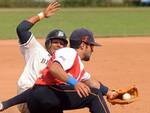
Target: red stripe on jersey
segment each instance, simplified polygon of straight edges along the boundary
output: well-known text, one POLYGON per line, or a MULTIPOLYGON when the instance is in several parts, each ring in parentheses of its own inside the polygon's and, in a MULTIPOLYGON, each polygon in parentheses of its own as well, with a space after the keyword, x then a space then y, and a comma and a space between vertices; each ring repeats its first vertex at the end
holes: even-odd
POLYGON ((83 76, 85 72, 84 68, 81 73, 79 79, 78 77, 79 82, 83 76))
POLYGON ((74 61, 73 65, 68 71, 67 69, 67 73, 70 73, 73 77, 77 79, 78 77, 79 79, 80 73, 80 65, 78 57, 78 54, 77 54, 74 61))

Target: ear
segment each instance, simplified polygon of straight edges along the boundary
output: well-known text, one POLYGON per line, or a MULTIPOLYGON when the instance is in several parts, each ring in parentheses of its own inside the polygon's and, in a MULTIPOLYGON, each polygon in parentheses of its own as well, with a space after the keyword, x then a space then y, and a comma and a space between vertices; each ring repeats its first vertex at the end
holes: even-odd
POLYGON ((85 45, 85 43, 83 41, 80 45, 80 49, 83 49, 85 45))

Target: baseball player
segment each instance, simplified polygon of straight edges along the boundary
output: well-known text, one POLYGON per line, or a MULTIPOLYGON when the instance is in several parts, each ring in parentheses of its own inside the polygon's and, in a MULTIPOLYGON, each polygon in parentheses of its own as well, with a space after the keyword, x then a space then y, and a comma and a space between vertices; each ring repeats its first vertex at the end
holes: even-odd
MULTIPOLYGON (((27 90, 12 98, 6 101, 3 101, 3 107, 5 108, 1 109, 0 108, 0 112, 2 110, 8 109, 7 108, 17 104, 23 103, 27 101, 27 98, 30 94, 33 89, 29 89, 31 88, 27 89, 27 90)), ((109 89, 108 91, 108 88, 99 82, 96 81, 91 79, 90 77, 90 81, 88 80, 86 80, 86 76, 85 75, 85 79, 83 76, 83 81, 81 81, 86 83, 87 84, 91 84, 88 86, 96 88, 101 92, 98 94, 102 94, 100 96, 103 102, 104 100, 103 97, 105 95, 106 95, 110 98, 113 98, 114 96, 114 91, 112 96, 111 92, 112 93, 109 89)), ((87 54, 83 60, 87 60, 85 61, 89 60, 90 57, 88 56, 91 54, 87 54)), ((84 72, 87 76, 87 77, 91 76, 86 72, 84 72)), ((72 53, 68 51, 67 51, 66 56, 68 53, 69 52, 70 55, 72 53)), ((90 46, 92 51, 93 51, 93 46, 90 46)), ((79 93, 81 92, 77 93, 80 95, 81 98, 83 96, 79 93)), ((70 46, 74 48, 75 47, 76 47, 76 45, 74 46, 70 46)), ((104 102, 104 106, 106 106, 105 103, 106 102, 104 102)), ((0 104, 1 106, 2 108, 2 104, 0 104)), ((73 87, 70 88, 73 89, 73 87)), ((78 36, 78 31, 77 34, 78 36)), ((74 69, 76 70, 75 67, 74 69)), ((107 111, 107 106, 106 109, 107 111)), ((84 96, 86 96, 85 94, 84 96)))
MULTIPOLYGON (((65 34, 62 30, 56 29, 50 32, 47 36, 45 43, 45 48, 43 48, 40 44, 35 38, 35 37, 29 30, 39 21, 45 18, 47 18, 53 15, 59 8, 60 4, 57 2, 51 2, 46 9, 37 15, 30 18, 20 23, 17 28, 17 32, 19 40, 20 48, 22 54, 25 60, 25 67, 18 81, 18 94, 25 91, 33 86, 35 82, 41 75, 40 71, 44 69, 47 65, 48 61, 55 50, 60 49, 58 48, 66 47, 68 42, 66 39, 66 35, 65 34)), ((9 101, 4 102, 3 104, 0 104, 0 110, 3 110, 12 105, 15 103, 15 102, 24 100, 29 91, 28 91, 21 97, 14 99, 12 99, 9 101), (21 100, 16 100, 16 99, 20 99, 21 100)), ((19 105, 18 107, 21 113, 29 113, 28 108, 27 110, 26 104, 21 104, 23 105, 19 105)))
POLYGON ((109 99, 110 98, 113 98, 114 94, 113 92, 108 89, 108 88, 96 81, 92 80, 90 74, 85 71, 82 61, 89 61, 92 53, 94 49, 94 46, 100 46, 99 44, 95 42, 93 36, 92 32, 86 29, 82 28, 81 29, 77 29, 73 31, 70 37, 70 47, 72 48, 63 48, 55 51, 55 52, 51 58, 48 63, 48 65, 42 72, 42 76, 36 80, 35 84, 32 89, 32 91, 28 97, 27 99, 27 103, 30 111, 30 113, 63 113, 63 110, 77 109, 79 108, 88 107, 90 112, 93 113, 109 113, 109 110, 107 106, 103 97, 103 95, 107 95, 109 99))
MULTIPOLYGON (((31 113, 41 113, 45 112, 58 113, 62 113, 64 109, 65 110, 81 108, 85 107, 89 107, 90 108, 90 112, 94 113, 98 113, 100 112, 105 113, 109 113, 107 106, 103 97, 103 95, 106 95, 110 99, 115 97, 116 95, 104 85, 92 79, 91 79, 90 75, 86 71, 85 73, 84 67, 81 61, 82 60, 88 61, 89 60, 94 48, 93 47, 98 45, 94 40, 91 32, 85 29, 78 29, 80 30, 75 30, 72 34, 70 38, 70 44, 71 48, 66 48, 58 50, 57 50, 53 56, 49 61, 48 66, 42 72, 42 77, 37 80, 33 88, 25 91, 17 96, 17 100, 19 97, 19 101, 17 101, 14 105, 20 103, 28 101, 29 105, 32 109, 31 113), (23 94, 26 93, 26 98, 22 101, 19 96, 23 94), (65 84, 68 83, 69 85, 65 84), (73 48, 75 49, 70 49, 73 48), (58 77, 59 79, 56 78, 58 77)), ((13 101, 12 104, 13 105, 13 101)))

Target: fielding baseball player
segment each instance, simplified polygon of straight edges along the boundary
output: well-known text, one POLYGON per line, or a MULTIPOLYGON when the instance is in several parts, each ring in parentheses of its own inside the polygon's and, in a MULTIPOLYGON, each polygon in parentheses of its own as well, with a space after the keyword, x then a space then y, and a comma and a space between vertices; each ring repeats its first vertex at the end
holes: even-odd
MULTIPOLYGON (((33 86, 35 82, 41 75, 40 71, 44 69, 47 65, 48 61, 51 57, 54 51, 60 48, 67 46, 68 41, 66 40, 66 36, 64 32, 62 30, 56 29, 50 32, 47 36, 45 43, 45 48, 43 48, 40 44, 35 38, 33 34, 29 31, 32 27, 35 24, 42 19, 51 16, 58 10, 60 5, 59 4, 58 2, 54 2, 50 4, 49 5, 44 11, 40 13, 36 16, 34 16, 20 23, 17 28, 17 33, 19 38, 20 48, 21 52, 24 57, 25 61, 25 67, 18 81, 18 93, 24 92, 25 91, 33 86)), ((2 104, 0 104, 0 110, 6 109, 6 108, 10 106, 14 103, 18 101, 14 99, 7 102, 4 102, 2 106, 2 104)), ((27 110, 26 104, 21 104, 23 105, 19 105, 18 107, 21 113, 29 113, 28 108, 27 110)), ((22 97, 16 99, 24 99, 28 93, 29 91, 23 95, 22 96, 22 97)))
MULTIPOLYGON (((55 103, 55 99, 57 100, 60 100, 61 104, 51 105, 55 107, 53 108, 49 108, 52 113, 62 112, 64 110, 75 109, 84 107, 89 106, 91 112, 96 113, 94 112, 99 112, 99 109, 102 110, 102 113, 109 112, 109 111, 103 98, 103 95, 107 95, 110 99, 114 97, 114 92, 112 93, 107 87, 100 83, 91 79, 90 75, 86 72, 84 71, 84 67, 81 61, 82 60, 88 61, 93 51, 93 45, 99 45, 95 43, 92 42, 93 38, 87 40, 87 38, 83 38, 81 42, 80 38, 76 38, 75 37, 82 35, 84 36, 84 32, 85 30, 85 34, 90 33, 90 31, 86 31, 86 29, 80 29, 72 33, 70 41, 71 43, 71 47, 74 48, 78 48, 77 51, 74 51, 76 50, 70 48, 62 49, 56 52, 52 58, 50 59, 48 67, 42 71, 43 77, 39 78, 36 83, 36 84, 33 89, 28 89, 22 93, 11 99, 10 100, 11 105, 9 106, 25 102, 29 99, 32 94, 32 90, 34 92, 35 87, 42 87, 41 89, 45 88, 43 87, 48 87, 50 91, 54 91, 54 93, 59 94, 57 95, 52 95, 55 97, 51 97, 50 101, 55 103), (68 77, 68 79, 65 79, 70 86, 63 82, 55 78, 55 76, 50 76, 49 69, 50 65, 54 72, 55 71, 57 70, 59 74, 62 71, 57 67, 53 67, 51 66, 53 62, 58 62, 57 60, 62 63, 64 69, 67 69, 68 77), (80 46, 83 47, 83 45, 79 43, 84 43, 88 46, 90 46, 90 51, 83 51, 85 53, 79 52, 81 51, 78 47, 80 46), (90 106, 88 105, 94 98, 99 99, 95 102, 98 102, 94 105, 100 104, 98 111, 93 111, 98 109, 93 105, 90 106), (22 95, 21 97, 19 96, 23 94, 26 93, 26 98, 22 99, 22 95), (70 97, 66 102, 66 100, 65 96, 70 97), (61 107, 63 108, 59 109, 61 111, 58 111, 57 107, 61 107), (66 105, 62 105, 63 101, 65 101, 66 105), (14 101, 14 98, 20 101, 14 101), (64 97, 65 100, 61 101, 61 99, 62 97, 62 100, 64 97), (61 97, 61 98, 57 98, 57 99, 56 98, 56 96, 61 97), (69 104, 73 104, 73 106, 69 106, 69 104), (72 38, 76 39, 75 42, 72 38), (77 82, 79 86, 75 86, 77 85, 77 82), (85 98, 81 99, 83 98, 81 97, 87 97, 85 98), (89 102, 88 104, 84 102, 89 102), (66 54, 63 53, 67 52, 66 53, 66 54), (75 88, 76 90, 73 89, 75 88)), ((42 98, 42 102, 44 98, 46 100, 50 97, 47 98, 48 94, 46 97, 45 93, 43 97, 42 98)), ((88 34, 90 38, 92 35, 88 34)), ((43 109, 42 111, 37 110, 42 113, 43 109)), ((63 77, 59 76, 62 78, 63 80, 63 77)), ((38 93, 35 94, 38 95, 38 93)), ((50 93, 53 94, 52 92, 50 93)), ((37 111, 32 111, 35 112, 37 111)))
POLYGON ((94 40, 91 32, 85 29, 78 29, 73 32, 70 38, 70 44, 71 48, 66 48, 58 50, 54 54, 49 61, 48 65, 42 72, 42 77, 39 78, 36 82, 33 88, 28 89, 22 93, 13 98, 9 100, 10 102, 10 106, 28 101, 29 106, 31 110, 31 113, 42 113, 46 112, 55 113, 62 113, 64 109, 65 110, 87 107, 89 108, 91 113, 109 113, 107 106, 103 97, 105 95, 110 99, 114 98, 117 94, 115 94, 105 86, 99 82, 95 81, 96 80, 91 79, 90 74, 89 74, 84 70, 84 66, 81 61, 82 60, 88 61, 89 60, 94 48, 93 47, 98 45, 94 40), (22 95, 27 95, 25 96, 27 97, 22 99, 22 95), (14 102, 14 101, 17 97, 17 101, 14 102))
POLYGON ((90 112, 93 113, 109 113, 108 107, 107 106, 103 97, 103 95, 107 95, 111 99, 114 95, 108 88, 96 81, 92 80, 90 74, 85 71, 82 61, 89 61, 92 53, 94 49, 94 46, 99 46, 99 44, 95 42, 93 36, 92 32, 86 29, 82 28, 73 31, 70 37, 70 47, 72 48, 63 48, 55 51, 55 52, 50 60, 49 59, 48 65, 42 72, 42 77, 38 78, 34 85, 30 94, 27 99, 27 103, 30 111, 30 113, 63 113, 63 110, 77 109, 79 108, 88 107, 90 112))

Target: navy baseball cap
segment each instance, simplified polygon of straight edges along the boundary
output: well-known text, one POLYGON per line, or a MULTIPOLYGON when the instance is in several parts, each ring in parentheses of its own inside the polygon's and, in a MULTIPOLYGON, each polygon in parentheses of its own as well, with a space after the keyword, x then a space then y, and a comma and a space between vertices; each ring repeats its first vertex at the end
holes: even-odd
POLYGON ((70 37, 70 41, 80 42, 81 45, 81 42, 86 42, 84 43, 90 44, 96 46, 101 46, 99 43, 95 42, 93 35, 94 34, 90 31, 84 28, 79 28, 81 29, 77 29, 73 31, 70 37))

